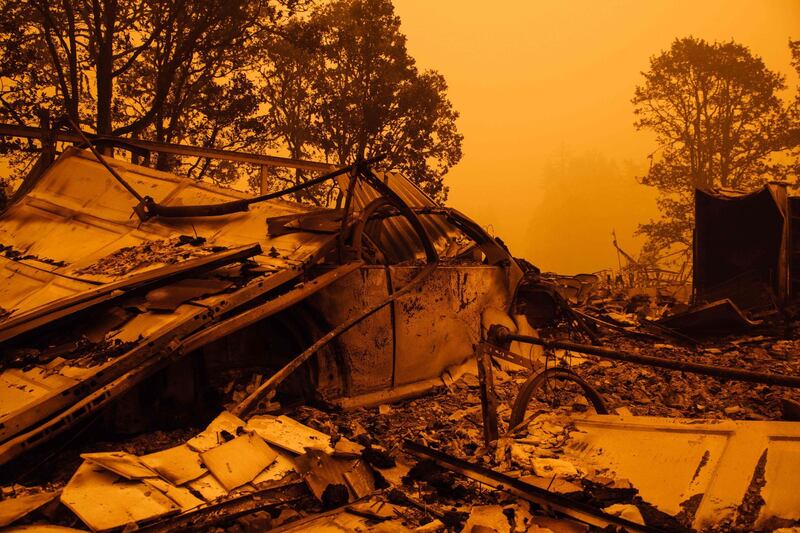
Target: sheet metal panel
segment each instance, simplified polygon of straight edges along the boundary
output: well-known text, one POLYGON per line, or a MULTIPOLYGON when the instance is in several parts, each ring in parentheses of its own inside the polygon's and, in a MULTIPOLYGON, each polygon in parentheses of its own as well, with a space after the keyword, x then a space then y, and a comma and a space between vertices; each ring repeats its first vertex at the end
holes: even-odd
POLYGON ((606 470, 611 477, 628 479, 643 499, 667 514, 674 515, 686 510, 694 528, 702 530, 727 521, 736 522, 745 530, 771 529, 768 525, 776 519, 800 520, 800 493, 796 489, 797 476, 800 472, 800 423, 749 421, 672 419, 640 416, 591 415, 572 419, 577 431, 569 433, 568 454, 579 460, 576 464, 593 466, 606 470), (749 517, 745 497, 751 500, 759 496, 765 500, 756 517, 749 517))
MULTIPOLYGON (((395 364, 396 386, 440 376, 447 368, 461 363, 474 354, 474 347, 481 339, 481 315, 488 306, 507 310, 511 296, 507 289, 505 273, 501 268, 490 266, 462 266, 440 265, 419 287, 397 301, 395 307, 396 360, 395 364)), ((419 272, 419 267, 390 267, 393 287, 402 287, 419 272)))

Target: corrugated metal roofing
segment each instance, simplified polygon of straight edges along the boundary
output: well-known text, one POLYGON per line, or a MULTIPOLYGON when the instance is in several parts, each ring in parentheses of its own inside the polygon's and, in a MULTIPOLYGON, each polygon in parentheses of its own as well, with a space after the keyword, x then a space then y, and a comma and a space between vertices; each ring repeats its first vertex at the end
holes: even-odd
MULTIPOLYGON (((122 248, 140 245, 146 242, 197 234, 207 239, 206 245, 233 247, 253 243, 260 243, 264 253, 254 258, 261 264, 277 269, 302 263, 327 237, 300 231, 272 238, 266 234, 265 218, 309 211, 306 206, 282 200, 258 203, 248 211, 224 216, 189 219, 151 219, 143 223, 131 212, 136 202, 88 152, 70 149, 42 177, 32 191, 0 217, 0 245, 9 246, 28 259, 12 260, 0 254, 0 305, 12 315, 95 286, 126 277, 84 273, 85 269, 122 248)), ((216 203, 242 198, 247 195, 113 159, 113 165, 137 191, 167 205, 182 205, 216 203)), ((160 266, 153 264, 132 273, 160 266)))
MULTIPOLYGON (((426 256, 412 225, 404 217, 398 216, 370 221, 367 226, 367 232, 377 240, 383 251, 392 263, 410 260, 423 260, 426 256)), ((464 235, 456 228, 441 214, 419 214, 420 221, 442 257, 448 257, 448 250, 456 249, 450 245, 464 235)), ((392 172, 379 172, 375 174, 411 208, 424 208, 439 207, 412 182, 400 174, 392 172)), ((354 208, 359 211, 381 195, 362 180, 358 180, 354 192, 354 208)), ((347 177, 340 180, 340 186, 345 190, 347 186, 347 177)))
MULTIPOLYGON (((258 295, 261 286, 287 282, 303 271, 298 267, 308 261, 333 236, 300 231, 277 236, 268 236, 265 218, 307 212, 308 207, 282 200, 262 202, 245 212, 216 217, 185 219, 152 219, 142 222, 131 211, 137 202, 90 153, 70 148, 43 174, 30 192, 0 216, 0 274, 0 326, 23 313, 140 273, 166 265, 158 261, 165 248, 155 249, 153 262, 132 264, 121 272, 106 268, 128 247, 147 251, 159 241, 176 239, 182 235, 205 237, 204 253, 212 254, 215 247, 236 248, 258 242, 263 252, 253 258, 264 270, 237 290, 182 303, 171 313, 143 310, 104 335, 107 340, 131 344, 124 353, 97 361, 82 361, 80 365, 62 357, 23 368, 5 368, 0 375, 0 441, 62 409, 109 381, 123 364, 135 364, 143 356, 130 357, 138 348, 151 343, 159 347, 201 326, 211 315, 207 309, 223 310, 258 295), (89 376, 95 376, 79 395, 70 391, 89 376)), ((116 160, 108 160, 141 195, 147 195, 166 205, 214 204, 240 198, 243 194, 116 160)), ((185 261, 190 245, 168 262, 185 261)))

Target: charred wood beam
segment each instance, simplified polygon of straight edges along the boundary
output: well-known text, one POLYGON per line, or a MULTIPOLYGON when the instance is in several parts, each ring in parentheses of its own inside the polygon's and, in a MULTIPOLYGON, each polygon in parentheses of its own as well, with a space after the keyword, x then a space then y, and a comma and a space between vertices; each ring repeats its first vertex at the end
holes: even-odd
POLYGON ((661 368, 710 376, 717 378, 782 386, 793 388, 800 388, 800 376, 793 376, 765 373, 741 369, 702 364, 624 352, 602 347, 564 341, 549 341, 530 336, 514 334, 503 326, 495 325, 490 330, 489 338, 494 342, 502 344, 515 341, 538 345, 553 349, 560 349, 593 355, 608 359, 628 362, 661 368))
POLYGON ((533 503, 547 507, 564 515, 598 528, 621 527, 627 531, 652 533, 662 531, 655 528, 638 524, 616 516, 611 515, 580 501, 574 501, 556 493, 532 485, 482 466, 474 464, 406 439, 404 443, 404 450, 419 458, 431 460, 441 467, 483 484, 508 492, 533 503))

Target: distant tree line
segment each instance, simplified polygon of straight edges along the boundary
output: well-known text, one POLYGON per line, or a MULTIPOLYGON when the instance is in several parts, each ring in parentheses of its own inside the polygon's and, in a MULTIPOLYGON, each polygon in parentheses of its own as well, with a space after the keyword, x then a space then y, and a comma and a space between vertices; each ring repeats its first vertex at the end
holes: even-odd
MULTIPOLYGON (((107 134, 211 147, 287 154, 291 157, 320 160, 340 165, 378 154, 386 155, 384 166, 404 172, 435 198, 443 201, 448 194, 442 176, 461 159, 461 137, 456 126, 457 113, 450 104, 444 77, 435 71, 420 71, 409 54, 391 0, 66 0, 0 0, 0 121, 38 126, 65 114, 86 129, 107 134)), ((242 178, 243 168, 222 162, 162 155, 152 163, 162 170, 172 170, 226 184, 242 178)), ((31 158, 32 141, 0 138, 0 147, 20 173, 31 158)), ((303 171, 273 171, 274 188, 308 179, 303 171)), ((330 189, 318 189, 303 198, 319 205, 330 201, 330 189)))
MULTIPOLYGON (((641 179, 642 184, 656 188, 659 193, 657 203, 662 217, 640 225, 638 233, 648 238, 642 254, 651 260, 683 248, 687 259, 691 252, 694 217, 694 189, 730 189, 752 191, 773 180, 786 180, 796 187, 800 164, 800 91, 785 101, 780 95, 787 88, 784 76, 767 68, 762 59, 742 45, 732 41, 711 43, 701 39, 689 37, 675 40, 670 48, 651 58, 649 70, 643 73, 644 82, 636 88, 632 101, 636 118, 635 127, 655 132, 658 148, 651 156, 649 171, 641 179)), ((800 41, 789 40, 793 68, 800 74, 800 41)))

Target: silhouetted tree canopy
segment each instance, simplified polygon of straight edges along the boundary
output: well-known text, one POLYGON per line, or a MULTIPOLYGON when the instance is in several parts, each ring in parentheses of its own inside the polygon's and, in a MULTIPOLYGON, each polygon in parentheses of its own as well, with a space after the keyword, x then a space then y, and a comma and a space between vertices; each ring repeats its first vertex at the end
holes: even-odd
MULTIPOLYGON (((448 192, 441 179, 449 168, 460 160, 462 136, 457 132, 456 121, 458 115, 447 97, 447 85, 442 75, 434 71, 419 72, 407 50, 399 19, 390 0, 336 0, 313 9, 307 19, 289 24, 284 32, 265 45, 266 69, 262 69, 262 94, 270 109, 266 118, 267 129, 289 148, 292 157, 314 157, 340 165, 379 154, 387 155, 386 166, 411 176, 432 197, 444 200, 448 192)), ((299 180, 302 172, 295 172, 294 179, 299 180)))
MULTIPOLYGON (((378 153, 387 154, 386 166, 404 172, 441 200, 447 195, 441 177, 461 158, 461 135, 456 131, 456 114, 446 96, 447 86, 442 76, 434 71, 419 72, 409 56, 391 0, 341 0, 317 5, 309 0, 0 0, 0 44, 4 51, 0 59, 0 120, 33 126, 64 114, 96 133, 253 151, 287 151, 291 157, 322 159, 339 165, 378 153)), ((242 177, 243 168, 231 164, 161 155, 154 164, 164 170, 176 169, 195 177, 209 177, 224 184, 242 177)), ((304 172, 275 173, 275 179, 304 180, 304 172)), ((3 146, 18 153, 28 142, 5 140, 3 146)), ((317 190, 308 199, 320 203, 331 199, 317 190)))
POLYGON ((657 188, 661 194, 658 203, 663 219, 641 225, 638 232, 648 237, 646 251, 664 249, 675 243, 690 246, 693 221, 693 193, 695 188, 753 190, 768 181, 786 177, 788 167, 771 157, 785 147, 784 142, 792 120, 790 107, 783 103, 779 94, 785 87, 784 76, 768 69, 762 60, 746 47, 734 42, 713 43, 690 37, 675 40, 670 49, 651 58, 649 70, 643 73, 644 83, 636 88, 633 99, 636 128, 654 131, 659 148, 652 158, 650 170, 642 179, 643 184, 657 188))
MULTIPOLYGON (((794 167, 793 172, 796 176, 800 175, 800 86, 798 86, 793 103, 790 110, 791 115, 790 122, 785 143, 786 147, 792 150, 794 157, 794 167)), ((789 45, 791 53, 791 64, 795 71, 798 77, 800 77, 800 40, 794 41, 789 39, 789 45)))

